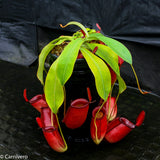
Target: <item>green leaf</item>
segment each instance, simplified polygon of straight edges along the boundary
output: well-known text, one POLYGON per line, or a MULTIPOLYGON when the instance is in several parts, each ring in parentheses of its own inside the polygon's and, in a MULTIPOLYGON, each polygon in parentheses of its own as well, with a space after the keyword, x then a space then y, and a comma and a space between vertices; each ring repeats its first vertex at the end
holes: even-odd
POLYGON ((118 62, 118 57, 116 53, 111 49, 107 46, 101 44, 93 43, 88 43, 88 45, 92 50, 96 47, 98 47, 98 49, 95 54, 102 58, 113 70, 117 75, 120 75, 119 67, 118 62))
POLYGON ((43 78, 44 64, 47 56, 54 47, 56 45, 52 44, 49 44, 45 46, 42 50, 39 56, 39 64, 37 74, 37 76, 43 86, 43 83, 44 85, 43 78))
POLYGON ((58 111, 58 110, 62 104, 64 100, 64 96, 63 87, 60 82, 56 74, 56 69, 58 61, 58 58, 51 66, 48 72, 45 83, 44 90, 46 101, 52 111, 52 112, 56 114, 58 111))
POLYGON ((80 47, 84 41, 82 38, 78 38, 76 39, 71 41, 65 48, 61 54, 58 58, 57 70, 56 70, 58 78, 59 78, 62 85, 64 85, 70 77, 73 71, 75 62, 77 58, 79 51, 80 47))
POLYGON ((60 45, 62 43, 66 40, 70 40, 72 39, 68 36, 62 36, 52 41, 43 48, 39 56, 39 64, 37 73, 37 77, 40 81, 42 85, 44 85, 43 74, 44 68, 44 64, 47 56, 56 45, 60 45))
POLYGON ((86 37, 85 40, 85 42, 95 41, 96 40, 100 40, 97 38, 92 36, 93 33, 92 33, 88 36, 90 37, 86 37), (91 37, 89 36, 91 35, 91 37))
POLYGON ((107 98, 110 92, 111 88, 111 75, 109 70, 107 66, 100 58, 96 56, 91 52, 85 48, 81 47, 81 51, 83 55, 86 60, 88 65, 92 72, 95 78, 95 82, 97 91, 99 95, 102 99, 107 100, 107 98))
POLYGON ((58 42, 59 40, 70 41, 71 41, 73 37, 71 36, 59 36, 59 37, 55 39, 48 43, 50 44, 54 44, 58 42))
POLYGON ((119 94, 123 93, 126 89, 127 88, 125 83, 121 76, 117 76, 118 81, 119 85, 119 94))
POLYGON ((107 45, 119 56, 125 61, 129 63, 130 64, 132 64, 132 57, 130 52, 123 44, 116 40, 108 37, 106 37, 100 33, 94 33, 90 34, 90 37, 94 37, 99 39, 99 40, 103 42, 107 45))
POLYGON ((63 28, 64 28, 70 25, 75 25, 79 27, 84 31, 86 36, 88 37, 89 35, 85 27, 80 23, 75 21, 72 21, 68 23, 64 26, 61 24, 59 25, 63 28))

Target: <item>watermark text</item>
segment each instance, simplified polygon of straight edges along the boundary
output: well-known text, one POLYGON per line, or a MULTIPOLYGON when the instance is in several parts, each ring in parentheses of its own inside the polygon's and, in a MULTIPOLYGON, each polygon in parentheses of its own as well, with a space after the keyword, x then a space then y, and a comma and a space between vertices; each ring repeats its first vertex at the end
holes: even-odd
POLYGON ((15 155, 7 154, 1 155, 3 154, 0 155, 0 160, 27 160, 28 159, 28 155, 22 155, 14 154, 15 155))

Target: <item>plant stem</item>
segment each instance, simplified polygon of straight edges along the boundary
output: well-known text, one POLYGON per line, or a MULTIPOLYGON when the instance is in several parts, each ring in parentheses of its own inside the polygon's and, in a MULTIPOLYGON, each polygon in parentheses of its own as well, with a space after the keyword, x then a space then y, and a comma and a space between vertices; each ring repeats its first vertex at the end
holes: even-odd
POLYGON ((64 96, 64 116, 65 118, 66 110, 66 93, 65 86, 63 86, 64 96))
POLYGON ((117 103, 120 93, 119 92, 116 98, 116 100, 110 114, 108 117, 109 120, 111 116, 117 103))
MULTIPOLYGON (((108 114, 110 111, 111 99, 111 97, 113 89, 115 82, 114 83, 111 88, 110 94, 109 101, 108 114)), ((110 115, 106 115, 107 117, 107 121, 109 119, 110 115)))
POLYGON ((68 147, 63 134, 62 131, 59 121, 57 114, 55 114, 56 116, 57 121, 60 133, 64 142, 65 146, 65 152, 68 148, 68 147))
POLYGON ((138 78, 134 68, 132 64, 131 67, 135 76, 137 84, 139 91, 143 94, 148 94, 150 92, 142 91, 142 90, 140 86, 138 78))
POLYGON ((106 101, 104 101, 97 112, 94 119, 95 130, 96 134, 96 138, 98 141, 97 128, 96 121, 98 113, 99 113, 106 101))
POLYGON ((51 124, 54 128, 53 118, 53 114, 51 110, 51 124))

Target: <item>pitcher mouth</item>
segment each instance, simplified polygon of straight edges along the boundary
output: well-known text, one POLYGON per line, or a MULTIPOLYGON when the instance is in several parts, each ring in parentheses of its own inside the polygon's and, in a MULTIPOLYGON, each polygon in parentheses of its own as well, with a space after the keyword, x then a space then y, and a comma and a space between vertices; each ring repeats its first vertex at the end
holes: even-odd
POLYGON ((30 103, 32 104, 38 102, 36 101, 43 99, 41 100, 45 100, 43 95, 37 95, 37 96, 32 98, 31 100, 30 98, 30 103))
POLYGON ((126 125, 127 127, 131 129, 135 128, 135 124, 134 124, 127 119, 122 117, 120 117, 119 120, 122 124, 126 125))
MULTIPOLYGON (((99 112, 101 115, 98 117, 95 118, 99 120, 101 119, 106 115, 106 111, 105 108, 102 108, 99 112), (102 114, 103 114, 103 115, 102 116, 102 114)), ((99 109, 99 107, 96 107, 92 112, 92 116, 94 119, 97 112, 99 109)))
POLYGON ((87 99, 79 98, 81 99, 78 99, 74 101, 71 103, 71 107, 78 109, 80 108, 84 108, 88 106, 89 105, 89 101, 85 100, 87 99))
POLYGON ((52 132, 56 130, 56 128, 52 126, 48 126, 41 129, 45 132, 52 132))

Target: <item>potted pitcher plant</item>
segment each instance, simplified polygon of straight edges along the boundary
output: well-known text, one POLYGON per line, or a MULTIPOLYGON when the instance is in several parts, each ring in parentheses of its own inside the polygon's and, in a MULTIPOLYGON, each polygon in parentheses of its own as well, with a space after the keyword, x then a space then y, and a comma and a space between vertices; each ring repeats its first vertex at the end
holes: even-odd
MULTIPOLYGON (((39 56, 39 64, 37 74, 37 76, 44 88, 44 94, 40 94, 35 96, 28 101, 25 88, 24 93, 24 99, 28 102, 40 112, 41 116, 36 118, 38 125, 42 130, 47 141, 51 148, 58 152, 62 152, 66 151, 68 147, 60 125, 60 123, 64 123, 66 127, 70 129, 71 131, 82 126, 86 121, 88 114, 90 105, 94 102, 91 93, 93 93, 92 88, 86 87, 87 98, 82 97, 78 97, 72 101, 69 105, 66 103, 67 99, 66 85, 71 78, 75 68, 81 66, 81 63, 85 63, 82 69, 86 69, 90 71, 94 78, 90 80, 95 86, 99 103, 92 109, 92 116, 90 119, 90 135, 93 141, 98 144, 103 140, 113 143, 120 141, 123 138, 134 128, 142 124, 146 113, 143 110, 139 115, 135 124, 123 117, 117 117, 117 102, 119 95, 126 90, 126 85, 120 74, 120 68, 124 61, 130 65, 135 75, 139 89, 142 94, 146 93, 141 90, 139 84, 135 71, 132 65, 132 57, 129 50, 120 42, 104 35, 100 33, 101 29, 97 23, 97 31, 94 29, 86 28, 79 22, 72 21, 64 26, 60 25, 63 29, 64 28, 70 25, 77 25, 80 29, 71 36, 65 36, 63 35, 55 39, 46 45, 42 50, 39 56), (112 97, 112 91, 116 81, 119 87, 117 97, 112 97), (49 63, 48 67, 45 66, 48 56, 49 58, 49 63), (63 107, 64 114, 58 111, 63 107), (59 120, 61 116, 62 121, 59 120)), ((84 82, 79 81, 77 85, 84 82)))

